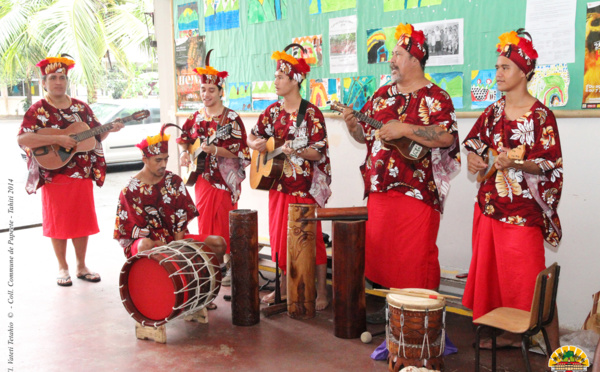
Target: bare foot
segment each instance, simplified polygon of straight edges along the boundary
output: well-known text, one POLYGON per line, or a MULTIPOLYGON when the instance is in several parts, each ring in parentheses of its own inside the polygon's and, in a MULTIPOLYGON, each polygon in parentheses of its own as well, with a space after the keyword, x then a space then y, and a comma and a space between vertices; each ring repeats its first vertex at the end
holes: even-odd
MULTIPOLYGON (((502 334, 496 338, 496 348, 521 348, 521 341, 519 335, 509 334, 502 334)), ((492 350, 492 342, 491 338, 487 338, 480 341, 480 349, 492 350)))
MULTIPOLYGON (((271 304, 275 302, 275 291, 274 291, 269 294, 262 297, 261 299, 261 303, 267 304, 271 304)), ((282 301, 286 300, 287 298, 286 294, 282 292, 281 292, 280 296, 282 301)))
POLYGON ((325 310, 328 307, 329 303, 329 299, 327 298, 327 294, 322 294, 324 295, 318 294, 317 293, 316 304, 316 310, 319 311, 325 310))

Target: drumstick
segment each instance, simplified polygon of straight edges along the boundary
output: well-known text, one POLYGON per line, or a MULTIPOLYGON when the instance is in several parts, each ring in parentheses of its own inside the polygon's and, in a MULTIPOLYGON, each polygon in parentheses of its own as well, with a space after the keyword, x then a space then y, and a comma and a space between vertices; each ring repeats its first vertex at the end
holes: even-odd
POLYGON ((411 291, 406 290, 402 289, 392 288, 390 289, 375 289, 376 291, 385 292, 383 293, 401 294, 414 297, 426 298, 435 299, 462 299, 459 297, 450 295, 438 294, 436 295, 411 291))

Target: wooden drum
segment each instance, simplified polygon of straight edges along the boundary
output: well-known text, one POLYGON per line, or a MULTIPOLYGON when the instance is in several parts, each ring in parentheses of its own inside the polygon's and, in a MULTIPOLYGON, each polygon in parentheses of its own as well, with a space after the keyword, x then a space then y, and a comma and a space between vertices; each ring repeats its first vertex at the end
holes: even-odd
POLYGON ((141 252, 127 260, 121 271, 119 288, 122 301, 125 308, 132 318, 144 326, 152 326, 157 327, 166 323, 170 320, 200 310, 205 307, 215 299, 220 289, 221 281, 220 265, 216 256, 210 249, 202 243, 187 239, 172 242, 166 245, 141 252))
MULTIPOLYGON (((392 293, 387 295, 386 338, 387 347, 389 351, 388 362, 390 371, 397 372, 403 368, 411 366, 418 367, 424 367, 435 370, 443 370, 443 355, 445 343, 445 302, 444 298, 432 299, 392 293)), ((408 291, 434 295, 440 295, 436 292, 424 289, 405 289, 408 291)))

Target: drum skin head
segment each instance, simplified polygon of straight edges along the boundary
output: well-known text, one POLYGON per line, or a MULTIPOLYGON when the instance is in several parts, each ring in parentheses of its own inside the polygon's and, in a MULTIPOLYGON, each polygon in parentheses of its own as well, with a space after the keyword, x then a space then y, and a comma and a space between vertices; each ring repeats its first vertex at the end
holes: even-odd
POLYGON ((146 258, 140 258, 131 265, 128 278, 129 294, 133 304, 141 314, 150 319, 155 320, 163 320, 169 317, 173 311, 176 301, 174 283, 169 277, 169 273, 157 261, 146 258))
MULTIPOLYGON (((415 311, 436 310, 443 308, 446 302, 442 299, 432 299, 393 293, 389 293, 386 297, 387 302, 391 306, 399 308, 403 306, 406 309, 415 311)), ((439 295, 437 292, 427 289, 413 288, 406 288, 407 291, 422 293, 424 294, 439 295)))

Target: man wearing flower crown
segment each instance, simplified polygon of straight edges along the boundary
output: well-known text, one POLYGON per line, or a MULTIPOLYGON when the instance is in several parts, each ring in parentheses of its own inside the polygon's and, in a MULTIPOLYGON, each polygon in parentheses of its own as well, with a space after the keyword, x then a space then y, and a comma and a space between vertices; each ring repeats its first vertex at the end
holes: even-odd
MULTIPOLYGON (((300 94, 300 87, 310 69, 304 58, 296 58, 285 52, 292 46, 303 48, 297 44, 291 44, 283 52, 275 51, 272 56, 277 62, 274 82, 277 94, 284 98, 269 106, 260 116, 257 123, 248 136, 248 144, 254 151, 266 152, 266 142, 271 137, 287 141, 282 149, 287 156, 284 163, 283 176, 275 181, 269 192, 269 232, 272 257, 274 262, 278 254, 279 265, 286 273, 287 265, 287 242, 288 206, 293 203, 316 204, 323 208, 330 195, 331 172, 328 150, 328 143, 324 117, 320 110, 314 105, 303 100, 300 94), (297 123, 301 105, 305 108, 304 119, 297 123), (306 145, 298 149, 294 144, 303 143, 306 139, 306 145)), ((327 259, 320 222, 317 222, 316 257, 317 295, 315 308, 320 311, 328 306, 326 281, 327 259)), ((274 292, 262 298, 262 302, 272 302, 275 296, 274 292)), ((281 295, 286 295, 285 275, 281 287, 281 295)))
POLYGON ((187 225, 198 213, 182 179, 178 175, 166 170, 168 158, 168 147, 169 135, 164 135, 165 125, 159 134, 145 139, 136 146, 142 151, 143 169, 137 174, 132 177, 120 194, 113 238, 118 240, 124 251, 125 256, 129 258, 140 252, 164 245, 176 240, 188 238, 203 242, 212 249, 221 263, 226 247, 226 241, 221 236, 210 236, 206 234, 194 235, 187 234, 187 225))
MULTIPOLYGON (((190 116, 184 124, 181 136, 177 140, 181 149, 181 165, 189 168, 191 156, 189 150, 198 139, 202 142, 200 148, 207 156, 200 160, 204 162, 204 172, 198 176, 195 186, 195 204, 200 214, 198 218, 199 234, 222 236, 227 242, 227 255, 224 259, 229 260, 229 212, 237 208, 237 202, 241 193, 241 183, 245 177, 244 168, 250 163, 250 155, 246 140, 246 132, 241 117, 234 111, 224 106, 222 100, 225 79, 229 74, 225 71, 218 71, 208 64, 212 50, 207 53, 205 68, 196 68, 195 72, 199 75, 201 83, 200 91, 204 107, 190 116), (209 139, 213 142, 208 143, 209 139)), ((231 270, 229 269, 222 282, 225 287, 231 284, 231 270)))
MULTIPOLYGON (((358 121, 349 108, 343 113, 349 132, 356 141, 367 145, 367 153, 365 161, 361 167, 369 216, 366 227, 366 249, 365 274, 371 281, 387 287, 436 289, 440 282, 440 269, 436 242, 441 215, 449 188, 450 176, 460 169, 459 145, 456 118, 452 101, 446 92, 425 78, 424 68, 429 55, 427 42, 423 33, 409 24, 399 24, 396 33, 397 42, 390 61, 392 83, 381 88, 370 98, 361 111, 372 118, 385 124, 378 131, 367 123, 358 121), (406 138, 430 149, 422 159, 409 161, 397 149, 383 142, 406 138)), ((375 317, 368 317, 370 323, 384 323, 385 319, 380 311, 375 317)))
MULTIPOLYGON (((70 97, 66 93, 68 86, 68 71, 74 67, 75 61, 65 57, 49 57, 36 64, 41 70, 43 87, 45 91, 44 98, 33 104, 25 114, 18 136, 18 143, 27 152, 29 175, 26 187, 28 193, 35 193, 38 188, 42 189, 43 235, 50 238, 59 264, 57 282, 59 286, 72 286, 66 259, 67 240, 71 239, 75 250, 77 262, 76 278, 91 282, 100 282, 100 276, 87 268, 85 261, 88 237, 99 232, 93 197, 93 180, 99 186, 103 185, 106 171, 101 142, 110 133, 106 132, 97 136, 96 148, 91 151, 76 153, 67 164, 57 169, 47 169, 40 167, 32 156, 31 149, 51 145, 57 145, 67 150, 74 148, 77 143, 70 135, 52 135, 36 133, 41 128, 67 129, 72 123, 83 122, 92 128, 101 126, 88 104, 70 97)), ((123 127, 123 123, 116 122, 110 132, 117 132, 123 127)))
MULTIPOLYGON (((473 252, 463 302, 465 306, 472 309, 474 319, 498 307, 510 307, 530 311, 537 274, 545 269, 544 240, 553 246, 557 246, 562 236, 560 222, 556 210, 560 199, 563 181, 562 155, 556 120, 552 112, 528 92, 527 83, 533 76, 538 55, 532 44, 529 34, 520 30, 505 33, 499 37, 496 77, 498 89, 504 92, 504 96, 485 109, 463 142, 468 152, 468 170, 473 174, 487 169, 488 163, 484 159, 491 148, 499 154, 492 162, 496 172, 480 183, 475 206, 473 229, 473 252), (509 158, 507 152, 522 144, 525 150, 523 160, 509 158)), ((555 315, 555 322, 548 327, 552 350, 558 347, 558 321, 555 315)), ((498 345, 520 345, 520 339, 509 335, 498 339, 498 345)))

